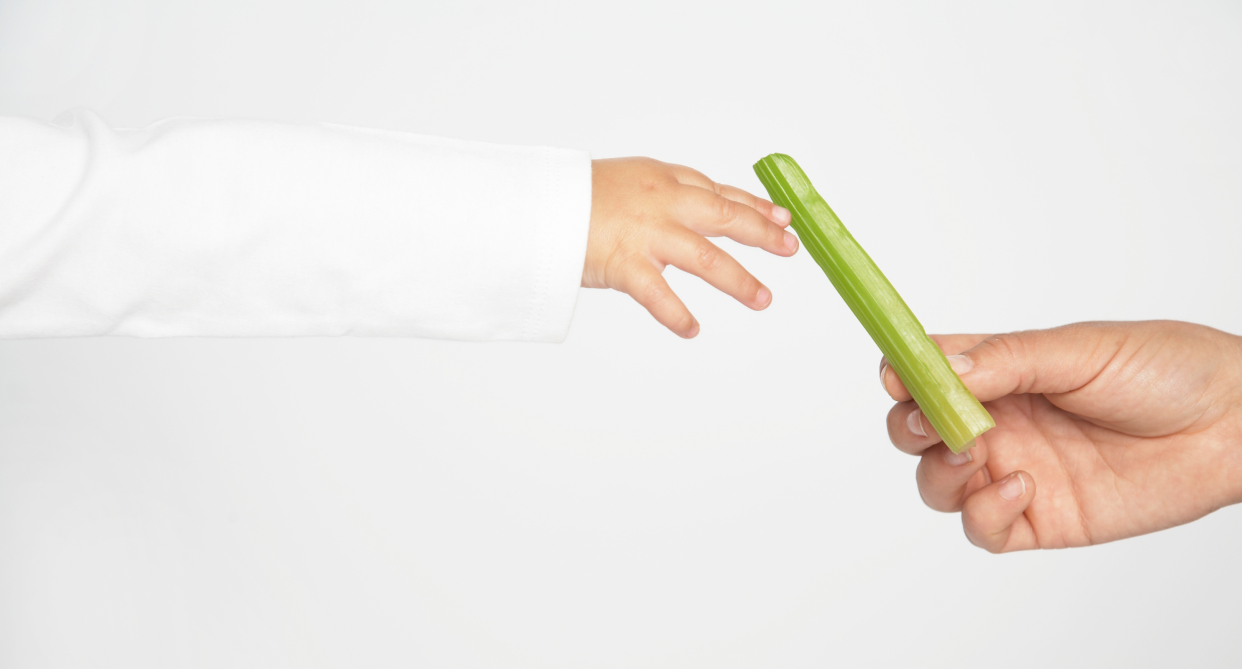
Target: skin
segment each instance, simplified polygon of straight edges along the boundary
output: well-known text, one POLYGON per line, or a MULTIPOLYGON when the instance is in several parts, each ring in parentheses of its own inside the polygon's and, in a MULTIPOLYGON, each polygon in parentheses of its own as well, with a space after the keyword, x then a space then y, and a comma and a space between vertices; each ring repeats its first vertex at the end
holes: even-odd
POLYGON ((629 295, 649 311, 656 320, 677 335, 689 339, 700 333, 699 323, 663 278, 662 271, 669 265, 695 275, 753 310, 764 310, 771 302, 772 292, 728 254, 706 238, 723 237, 782 256, 791 256, 798 250, 798 239, 786 229, 791 219, 789 211, 738 188, 718 184, 693 169, 645 158, 594 160, 592 208, 582 286, 589 288, 613 288, 629 295))
POLYGON ((1051 329, 995 335, 954 335, 933 337, 950 359, 959 375, 995 419, 996 427, 978 438, 968 457, 954 457, 936 435, 893 370, 881 362, 881 384, 896 402, 886 420, 890 437, 897 449, 920 457, 915 478, 926 505, 943 512, 960 512, 968 540, 991 552, 1086 546, 1139 535, 1190 522, 1222 507, 1242 501, 1242 338, 1203 326, 1179 322, 1153 322, 1083 323, 1051 329))
MULTIPOLYGON (((1242 499, 1242 338, 1199 325, 1160 321, 1131 323, 1083 323, 1053 329, 994 335, 933 335, 971 391, 982 401, 997 423, 969 452, 955 456, 945 447, 894 372, 881 361, 881 382, 896 404, 887 415, 888 432, 896 448, 920 458, 915 477, 926 505, 943 512, 960 512, 966 537, 989 552, 1084 546, 1135 536, 1189 522, 1242 499)), ((706 238, 724 236, 784 257, 795 254, 799 243, 788 230, 789 211, 739 189, 718 184, 693 169, 644 158, 594 160, 592 211, 582 286, 625 291, 675 334, 692 339, 701 326, 661 276, 669 264, 695 275, 752 309, 761 311, 771 303, 771 292, 735 260, 706 238)))

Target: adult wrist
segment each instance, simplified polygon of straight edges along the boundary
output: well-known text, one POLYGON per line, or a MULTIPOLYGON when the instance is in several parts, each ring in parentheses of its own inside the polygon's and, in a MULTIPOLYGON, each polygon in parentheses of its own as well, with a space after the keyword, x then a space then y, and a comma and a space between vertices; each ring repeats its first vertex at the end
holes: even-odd
POLYGON ((1242 336, 1227 334, 1232 345, 1229 349, 1228 359, 1223 366, 1232 370, 1232 393, 1226 414, 1222 420, 1225 424, 1224 462, 1221 470, 1226 480, 1227 500, 1225 505, 1242 504, 1242 336))

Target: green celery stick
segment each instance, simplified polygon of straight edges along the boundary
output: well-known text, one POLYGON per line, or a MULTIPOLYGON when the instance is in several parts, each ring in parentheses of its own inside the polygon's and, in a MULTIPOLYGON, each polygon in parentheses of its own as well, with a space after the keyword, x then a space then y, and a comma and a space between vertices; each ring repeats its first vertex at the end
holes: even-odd
POLYGON ((791 157, 781 154, 772 154, 755 163, 754 169, 773 201, 792 211, 792 226, 807 250, 821 267, 897 373, 933 427, 953 452, 959 453, 973 447, 975 438, 996 425, 991 417, 952 369, 945 355, 926 334, 923 327, 887 279, 815 189, 803 171, 791 157))

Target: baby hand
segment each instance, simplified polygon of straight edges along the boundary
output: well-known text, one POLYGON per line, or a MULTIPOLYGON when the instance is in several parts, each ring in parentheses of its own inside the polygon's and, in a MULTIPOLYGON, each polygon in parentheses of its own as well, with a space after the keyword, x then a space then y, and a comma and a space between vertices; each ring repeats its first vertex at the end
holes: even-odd
POLYGON ((590 288, 612 288, 628 294, 677 335, 691 339, 699 333, 699 324, 661 275, 669 264, 697 276, 756 311, 770 305, 772 293, 733 258, 705 238, 722 236, 782 256, 792 256, 798 249, 798 239, 785 229, 792 219, 788 210, 736 188, 718 184, 693 169, 645 158, 593 160, 593 198, 588 243, 582 286, 590 288))

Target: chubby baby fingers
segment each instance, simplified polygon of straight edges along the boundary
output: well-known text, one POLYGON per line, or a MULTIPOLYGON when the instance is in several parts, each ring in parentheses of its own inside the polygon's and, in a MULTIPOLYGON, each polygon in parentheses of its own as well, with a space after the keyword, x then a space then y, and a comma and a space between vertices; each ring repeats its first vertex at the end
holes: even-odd
POLYGON ((652 251, 660 262, 671 265, 699 277, 717 289, 733 297, 743 304, 755 310, 762 310, 771 303, 772 293, 735 259, 702 236, 678 225, 670 225, 666 234, 661 236, 658 244, 652 251))
POLYGON ((740 188, 722 184, 716 184, 708 190, 713 190, 719 195, 728 199, 748 206, 758 211, 770 220, 783 228, 788 226, 792 221, 792 216, 790 211, 766 199, 754 195, 740 188))
POLYGON ((695 232, 705 236, 726 237, 745 245, 760 248, 779 256, 791 256, 798 250, 799 243, 796 236, 750 206, 698 186, 682 186, 678 190, 675 214, 681 223, 695 232))
POLYGON ((700 325, 681 300, 673 291, 656 267, 640 257, 635 256, 627 261, 619 270, 616 288, 627 294, 647 310, 660 323, 679 336, 688 339, 695 337, 699 333, 700 325))
POLYGON ((792 219, 790 211, 768 200, 736 187, 717 183, 698 171, 688 167, 679 165, 672 165, 675 177, 680 183, 705 189, 723 197, 747 206, 759 212, 769 220, 783 227, 788 226, 792 219))

